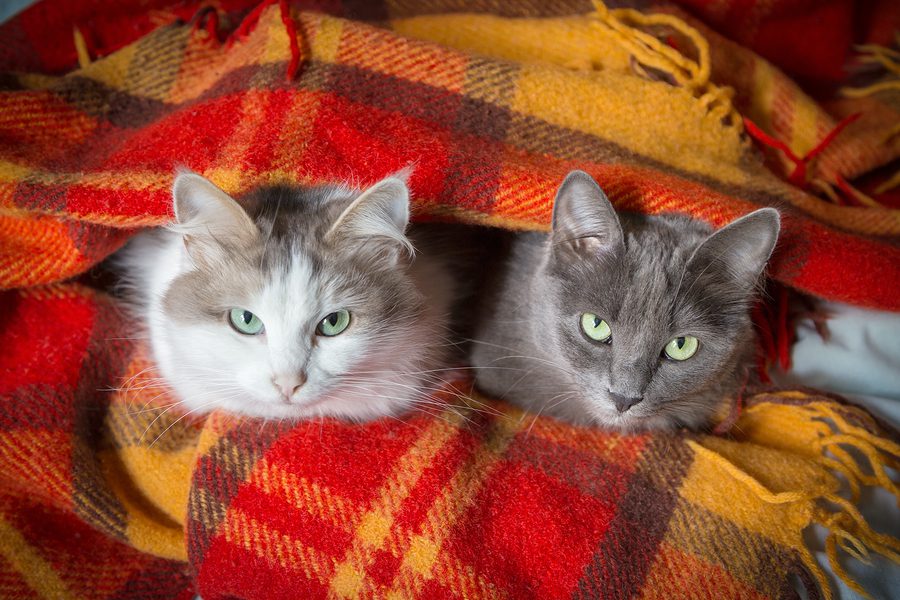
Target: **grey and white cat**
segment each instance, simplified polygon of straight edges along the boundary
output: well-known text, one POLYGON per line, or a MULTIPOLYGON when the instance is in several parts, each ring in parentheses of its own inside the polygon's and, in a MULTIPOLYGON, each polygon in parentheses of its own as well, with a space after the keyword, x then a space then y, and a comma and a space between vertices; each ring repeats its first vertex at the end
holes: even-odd
POLYGON ((714 232, 706 224, 683 216, 618 214, 592 177, 576 170, 565 179, 556 196, 550 234, 529 233, 510 236, 505 259, 498 263, 493 283, 487 290, 470 351, 478 386, 485 392, 514 401, 530 410, 576 422, 627 431, 705 426, 726 397, 736 394, 756 346, 749 313, 759 276, 775 246, 780 227, 779 212, 770 208, 759 209, 714 232))
POLYGON ((261 188, 237 201, 200 175, 183 171, 175 180, 173 191, 176 224, 137 235, 116 260, 148 331, 154 357, 163 377, 189 412, 202 413, 217 409, 268 419, 329 416, 362 421, 401 412, 423 398, 430 370, 442 364, 444 331, 453 296, 454 281, 445 265, 426 256, 413 256, 413 241, 405 234, 409 220, 409 189, 400 177, 389 177, 362 192, 334 186, 261 188))

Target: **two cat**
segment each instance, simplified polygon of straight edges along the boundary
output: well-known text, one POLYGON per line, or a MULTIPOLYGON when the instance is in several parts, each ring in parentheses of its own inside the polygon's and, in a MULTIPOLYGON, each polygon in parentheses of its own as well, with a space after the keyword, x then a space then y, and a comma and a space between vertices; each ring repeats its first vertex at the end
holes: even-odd
POLYGON ((263 418, 302 418, 329 416, 361 421, 399 413, 425 401, 437 369, 446 365, 451 312, 455 306, 478 306, 470 314, 472 363, 479 388, 536 412, 622 430, 703 427, 724 397, 735 393, 755 343, 748 314, 756 283, 778 237, 779 217, 774 209, 761 209, 714 233, 704 224, 681 216, 617 215, 601 189, 587 174, 576 171, 567 176, 556 197, 551 234, 499 234, 502 248, 486 271, 478 264, 487 282, 475 299, 453 257, 467 240, 418 228, 409 231, 409 192, 402 178, 390 177, 361 192, 337 186, 262 188, 237 201, 198 174, 182 173, 175 179, 174 226, 138 235, 118 258, 137 299, 159 369, 189 411, 206 412, 217 409, 263 418))

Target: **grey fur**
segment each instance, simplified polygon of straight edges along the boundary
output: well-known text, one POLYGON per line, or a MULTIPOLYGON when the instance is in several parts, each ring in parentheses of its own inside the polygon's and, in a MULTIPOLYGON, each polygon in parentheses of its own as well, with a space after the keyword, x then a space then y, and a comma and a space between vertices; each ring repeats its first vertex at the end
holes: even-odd
POLYGON ((678 215, 648 216, 624 213, 618 216, 602 191, 586 173, 571 172, 559 190, 554 207, 553 231, 549 234, 529 233, 509 236, 505 258, 497 263, 492 284, 487 288, 470 352, 480 389, 519 404, 528 409, 579 423, 591 423, 627 431, 705 426, 724 398, 737 392, 756 345, 748 312, 760 274, 774 247, 780 226, 775 209, 761 209, 716 232, 702 222, 678 215), (701 340, 696 354, 683 362, 664 358, 663 348, 671 339, 690 334, 701 340), (609 344, 591 340, 581 331, 580 316, 588 311, 608 321, 613 335, 609 344))

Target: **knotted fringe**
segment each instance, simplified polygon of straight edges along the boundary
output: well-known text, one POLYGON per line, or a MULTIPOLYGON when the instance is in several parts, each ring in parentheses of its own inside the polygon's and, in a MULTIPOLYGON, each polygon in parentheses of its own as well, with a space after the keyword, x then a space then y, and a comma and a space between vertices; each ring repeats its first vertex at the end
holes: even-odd
MULTIPOLYGON (((642 70, 647 67, 669 74, 676 84, 689 90, 698 98, 702 106, 708 110, 709 114, 720 118, 724 124, 741 128, 741 120, 731 101, 735 91, 729 87, 718 87, 710 81, 711 68, 709 44, 702 34, 674 15, 662 14, 646 14, 633 9, 624 8, 611 10, 600 0, 594 0, 596 22, 607 29, 610 34, 629 50, 635 60, 635 67, 642 70), (697 60, 692 60, 674 48, 641 29, 653 26, 668 26, 688 38, 697 50, 697 60)), ((650 76, 644 71, 643 76, 650 76)))
MULTIPOLYGON (((888 475, 887 469, 900 470, 900 445, 878 426, 874 419, 864 409, 831 401, 815 401, 803 404, 804 393, 787 391, 764 395, 774 400, 755 399, 744 409, 743 417, 760 418, 760 423, 780 423, 778 445, 811 460, 832 476, 834 483, 832 490, 798 490, 773 492, 761 481, 721 454, 703 445, 702 439, 687 441, 695 453, 721 468, 767 504, 794 504, 807 507, 810 518, 809 524, 819 524, 828 531, 825 543, 826 554, 833 571, 851 588, 864 597, 870 597, 844 569, 837 558, 839 549, 856 559, 869 564, 869 552, 877 552, 900 565, 900 539, 874 531, 854 504, 859 500, 861 486, 880 487, 891 493, 900 505, 900 485, 888 475), (835 474, 841 475, 847 486, 843 486, 835 474)), ((805 567, 813 574, 826 598, 833 597, 827 577, 802 539, 802 531, 796 531, 796 546, 805 567)), ((756 442, 771 446, 771 440, 759 440, 752 432, 741 439, 740 421, 734 431, 741 441, 756 442)))

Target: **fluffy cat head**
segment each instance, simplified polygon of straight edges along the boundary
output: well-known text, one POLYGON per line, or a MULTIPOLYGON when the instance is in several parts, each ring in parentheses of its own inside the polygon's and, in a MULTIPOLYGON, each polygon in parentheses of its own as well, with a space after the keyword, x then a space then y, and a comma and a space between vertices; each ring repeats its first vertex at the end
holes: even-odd
POLYGON ((361 192, 331 186, 314 188, 264 187, 237 201, 198 174, 183 172, 177 176, 173 190, 176 221, 166 235, 173 247, 158 259, 171 259, 176 272, 149 310, 151 337, 163 373, 189 410, 203 412, 218 409, 264 418, 300 418, 329 415, 358 421, 396 413, 409 406, 419 392, 417 379, 411 376, 429 353, 440 328, 411 277, 412 247, 404 232, 409 222, 409 193, 404 180, 392 176, 361 192))
POLYGON ((589 175, 576 170, 566 178, 555 199, 552 229, 539 276, 540 296, 549 300, 535 315, 553 353, 574 375, 575 401, 592 422, 623 430, 703 426, 726 397, 736 393, 756 344, 748 313, 760 275, 776 243, 780 226, 779 212, 770 208, 759 209, 714 232, 706 225, 686 217, 621 214, 621 221, 603 191, 589 175))

